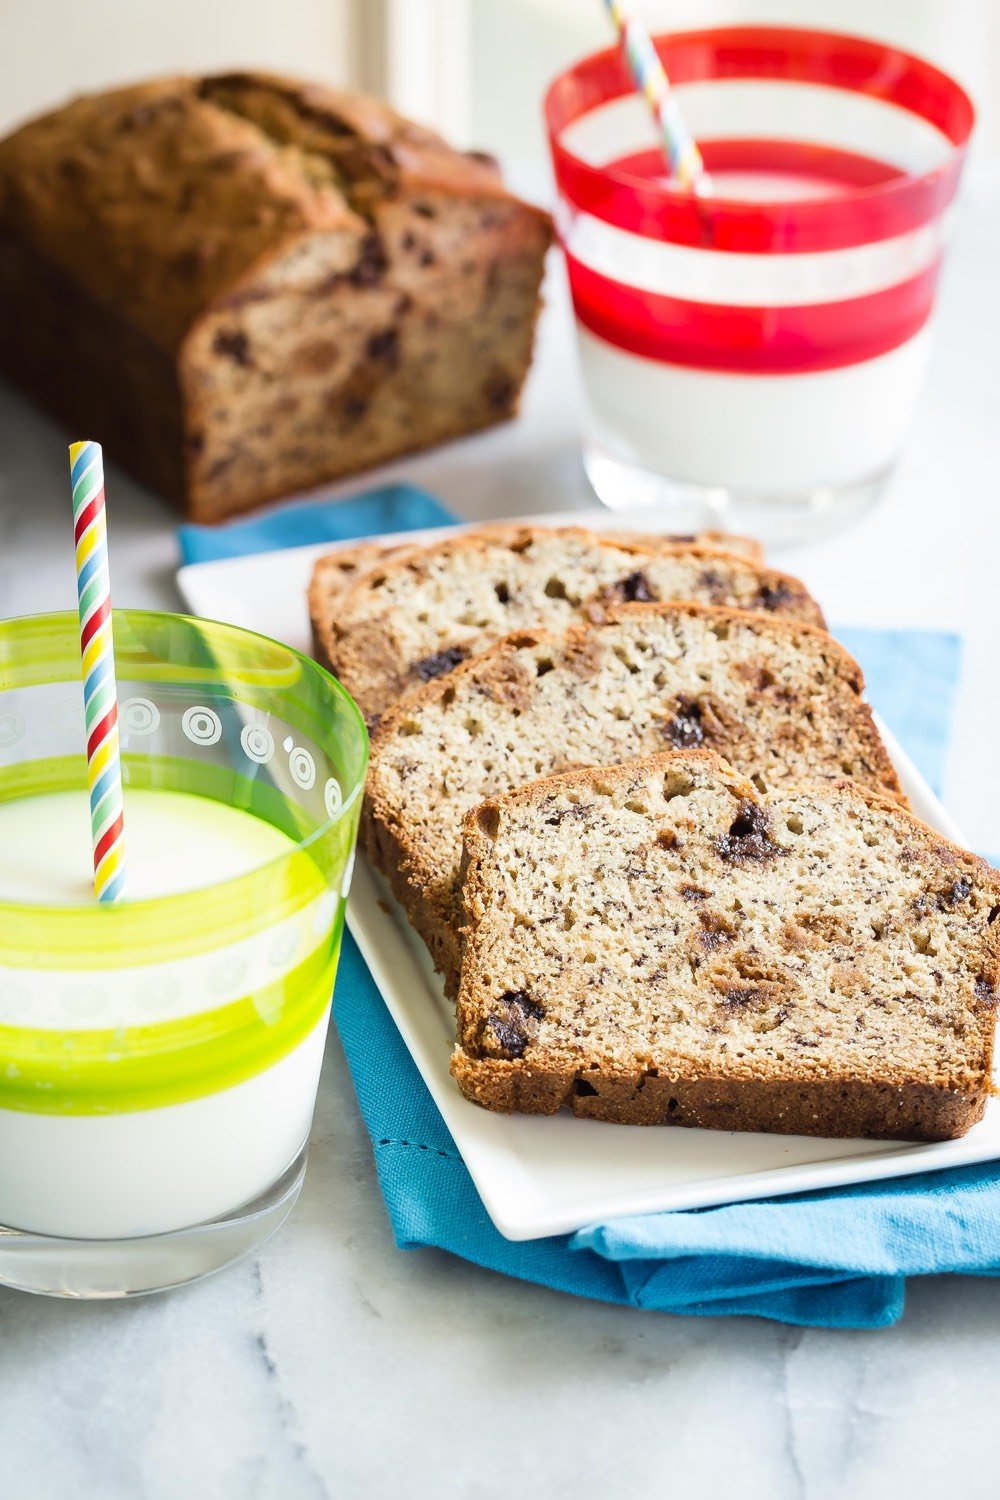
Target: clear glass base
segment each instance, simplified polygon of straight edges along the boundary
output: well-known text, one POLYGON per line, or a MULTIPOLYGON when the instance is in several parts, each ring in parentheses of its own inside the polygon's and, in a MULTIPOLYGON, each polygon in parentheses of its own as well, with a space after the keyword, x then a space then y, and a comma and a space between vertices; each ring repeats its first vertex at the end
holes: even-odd
POLYGON ((615 456, 599 444, 587 440, 582 450, 585 472, 600 501, 611 510, 634 512, 640 524, 645 514, 647 526, 655 515, 665 530, 688 533, 704 529, 718 529, 754 536, 767 545, 791 544, 811 539, 855 521, 882 497, 890 469, 844 486, 821 486, 796 492, 775 494, 764 491, 675 480, 615 456))
POLYGON ((258 1248, 285 1220, 299 1196, 306 1168, 307 1148, 305 1144, 281 1177, 254 1200, 213 1221, 155 1236, 112 1240, 72 1240, 0 1227, 0 1285, 45 1295, 82 1299, 110 1299, 142 1295, 186 1284, 220 1270, 258 1248))

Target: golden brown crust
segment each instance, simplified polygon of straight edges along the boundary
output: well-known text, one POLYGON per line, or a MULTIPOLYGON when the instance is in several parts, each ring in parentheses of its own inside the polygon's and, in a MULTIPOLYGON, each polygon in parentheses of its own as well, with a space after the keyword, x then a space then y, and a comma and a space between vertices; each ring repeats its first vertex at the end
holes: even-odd
MULTIPOLYGON (((823 799, 850 823, 859 809, 889 818, 908 860, 920 857, 938 869, 946 895, 933 898, 939 914, 966 901, 975 885, 979 902, 978 928, 968 958, 976 967, 960 979, 971 992, 974 976, 976 1001, 953 1037, 943 1032, 942 1061, 933 1068, 916 1068, 908 1057, 891 1051, 878 1056, 863 1073, 796 1047, 794 1037, 780 1050, 758 1058, 751 1049, 728 1054, 724 1066, 683 1057, 648 1055, 642 1065, 626 1067, 602 1053, 595 1038, 593 1058, 584 1053, 572 1059, 550 1044, 528 1045, 520 1057, 489 1055, 479 1049, 482 1006, 480 974, 484 950, 479 939, 493 909, 495 842, 501 820, 550 807, 555 795, 576 792, 586 797, 600 780, 603 796, 616 786, 630 791, 640 778, 713 776, 740 807, 767 802, 712 752, 697 751, 662 755, 596 771, 572 771, 519 788, 470 812, 465 820, 464 889, 469 927, 459 1000, 459 1040, 451 1069, 466 1097, 492 1110, 550 1114, 565 1106, 580 1116, 630 1124, 677 1124, 707 1128, 917 1140, 947 1139, 964 1133, 981 1118, 992 1091, 992 1064, 1000 959, 1000 873, 886 798, 846 781, 781 794, 823 799)), ((918 936, 921 909, 918 902, 911 920, 918 936)), ((487 991, 503 984, 495 973, 487 979, 487 991)), ((877 991, 861 995, 877 1005, 877 991)), ((957 931, 965 926, 962 916, 954 917, 957 931)))
POLYGON ((458 1049, 451 1070, 465 1098, 495 1112, 551 1115, 567 1107, 578 1117, 631 1125, 672 1125, 709 1129, 852 1138, 934 1141, 960 1137, 982 1118, 991 1093, 983 1078, 971 1080, 967 1089, 943 1089, 924 1083, 850 1078, 788 1079, 684 1077, 642 1072, 617 1077, 565 1070, 544 1072, 501 1059, 472 1058, 458 1049))
POLYGON ((495 168, 448 147, 440 137, 407 121, 377 101, 336 89, 262 73, 201 77, 177 76, 83 97, 28 123, 0 142, 0 231, 32 245, 36 253, 96 301, 128 308, 131 324, 167 349, 176 350, 194 320, 219 297, 231 295, 240 282, 306 232, 349 232, 362 239, 377 199, 411 186, 513 201, 495 168))
POLYGON ((363 851, 375 867, 384 874, 396 899, 403 908, 412 926, 426 944, 436 969, 446 977, 446 988, 454 996, 461 962, 461 934, 452 908, 427 881, 427 865, 407 833, 394 819, 379 817, 366 796, 360 823, 359 842, 363 851))
POLYGON ((0 370, 23 392, 75 432, 99 437, 109 455, 143 482, 180 506, 185 502, 184 415, 176 363, 169 354, 130 324, 117 307, 93 301, 65 276, 38 257, 29 244, 0 234, 0 370))
POLYGON ((307 601, 312 631, 313 653, 321 665, 332 671, 332 667, 325 643, 332 638, 337 603, 343 594, 364 575, 404 549, 400 544, 389 546, 377 541, 365 541, 327 554, 316 561, 307 591, 307 601))
POLYGON ((712 529, 689 533, 648 533, 632 531, 618 531, 611 529, 608 534, 625 538, 641 544, 657 543, 663 546, 699 546, 735 554, 763 564, 766 560, 764 547, 758 539, 743 535, 712 529))
POLYGON ((297 163, 270 145, 250 123, 200 97, 198 79, 178 77, 84 97, 29 123, 0 143, 0 231, 26 244, 95 302, 113 302, 128 310, 130 323, 161 347, 175 351, 195 317, 258 264, 306 229, 363 228, 338 191, 308 182, 297 163))

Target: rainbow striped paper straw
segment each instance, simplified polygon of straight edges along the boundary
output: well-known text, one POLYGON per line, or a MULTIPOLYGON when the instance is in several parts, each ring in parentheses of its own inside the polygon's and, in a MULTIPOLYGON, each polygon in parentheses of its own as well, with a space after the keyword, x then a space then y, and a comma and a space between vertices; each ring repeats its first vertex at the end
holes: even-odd
POLYGON ((98 901, 109 903, 122 899, 126 883, 123 792, 119 737, 102 451, 98 443, 83 441, 70 444, 70 457, 83 684, 95 891, 98 901))
POLYGON ((711 192, 711 181, 705 169, 700 152, 681 115, 666 72, 648 32, 618 0, 606 0, 606 4, 619 32, 627 61, 637 85, 649 104, 660 131, 665 156, 672 176, 700 196, 711 192))

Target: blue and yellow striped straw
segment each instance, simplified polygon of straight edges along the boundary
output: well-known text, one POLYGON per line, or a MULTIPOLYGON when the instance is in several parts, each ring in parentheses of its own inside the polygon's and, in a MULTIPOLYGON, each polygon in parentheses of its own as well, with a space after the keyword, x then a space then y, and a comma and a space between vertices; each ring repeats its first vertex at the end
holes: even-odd
POLYGON ((699 195, 711 193, 711 183, 699 150, 682 117, 665 70, 649 34, 618 0, 606 0, 606 4, 618 30, 627 61, 637 86, 649 104, 657 123, 671 176, 699 195))
POLYGON ((118 722, 102 451, 99 444, 85 441, 70 445, 70 457, 87 753, 87 764, 93 850, 95 896, 102 903, 116 902, 125 895, 124 805, 118 722))

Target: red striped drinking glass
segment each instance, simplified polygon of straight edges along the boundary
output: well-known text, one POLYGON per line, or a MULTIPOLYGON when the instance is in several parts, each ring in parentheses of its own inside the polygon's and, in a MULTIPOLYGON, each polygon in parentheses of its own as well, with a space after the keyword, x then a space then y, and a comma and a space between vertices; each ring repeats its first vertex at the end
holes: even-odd
POLYGON ((927 357, 935 291, 974 112, 969 97, 952 78, 918 58, 876 41, 803 29, 740 26, 662 36, 655 42, 712 177, 712 195, 697 198, 666 179, 652 121, 616 47, 586 58, 556 79, 546 95, 545 110, 557 185, 559 223, 577 324, 586 398, 585 467, 599 498, 612 508, 683 503, 686 520, 743 526, 775 539, 806 534, 821 521, 846 518, 876 498, 899 452, 917 397, 927 357))

